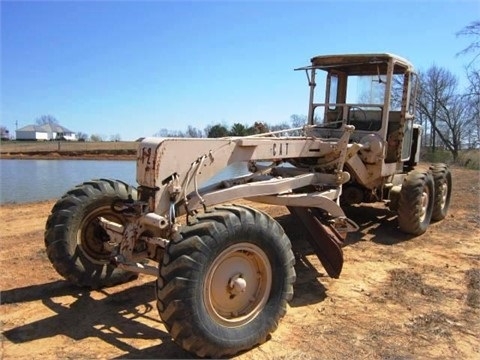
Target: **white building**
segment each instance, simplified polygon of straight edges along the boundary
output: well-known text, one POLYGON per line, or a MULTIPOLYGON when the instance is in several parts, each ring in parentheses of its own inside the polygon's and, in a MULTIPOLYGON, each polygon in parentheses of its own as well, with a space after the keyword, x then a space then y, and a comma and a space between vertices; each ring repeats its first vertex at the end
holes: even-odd
POLYGON ((78 140, 75 133, 69 130, 64 127, 57 124, 47 124, 43 125, 28 125, 17 130, 16 131, 16 140, 37 140, 41 141, 50 140, 65 140, 76 141, 78 140))

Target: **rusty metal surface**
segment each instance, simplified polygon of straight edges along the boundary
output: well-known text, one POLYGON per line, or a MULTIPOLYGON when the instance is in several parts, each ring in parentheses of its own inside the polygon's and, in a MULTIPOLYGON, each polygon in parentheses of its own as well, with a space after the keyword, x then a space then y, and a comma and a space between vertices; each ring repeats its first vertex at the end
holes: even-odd
POLYGON ((378 66, 385 68, 387 64, 391 61, 409 71, 413 71, 413 65, 407 60, 397 55, 386 53, 379 53, 377 54, 347 54, 314 56, 311 60, 312 67, 316 67, 339 68, 351 74, 371 74, 375 75, 377 72, 378 66))
POLYGON ((341 247, 343 246, 343 239, 341 235, 330 226, 324 224, 320 221, 321 217, 321 213, 319 209, 314 208, 292 207, 288 207, 289 211, 301 221, 308 232, 307 239, 330 277, 335 278, 339 277, 343 267, 343 252, 341 247))

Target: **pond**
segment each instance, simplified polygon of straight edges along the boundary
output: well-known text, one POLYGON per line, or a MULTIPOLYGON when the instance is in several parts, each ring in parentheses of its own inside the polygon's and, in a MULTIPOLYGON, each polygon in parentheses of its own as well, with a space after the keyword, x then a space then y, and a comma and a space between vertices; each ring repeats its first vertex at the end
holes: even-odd
MULTIPOLYGON (((0 203, 21 203, 59 198, 67 191, 79 184, 92 179, 105 178, 121 180, 136 187, 136 163, 132 160, 121 161, 115 160, 26 160, 0 159, 0 203)), ((210 182, 219 179, 246 173, 245 164, 234 164, 215 176, 210 182)))

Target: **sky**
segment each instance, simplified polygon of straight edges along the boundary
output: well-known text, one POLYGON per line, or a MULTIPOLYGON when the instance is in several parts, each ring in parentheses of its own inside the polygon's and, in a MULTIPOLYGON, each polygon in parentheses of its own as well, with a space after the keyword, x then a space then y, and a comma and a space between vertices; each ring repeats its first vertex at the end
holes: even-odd
POLYGON ((207 126, 221 123, 229 127, 235 123, 251 126, 257 121, 275 124, 289 122, 292 114, 306 115, 308 107, 308 89, 305 73, 292 70, 308 64, 312 56, 341 53, 367 53, 390 52, 411 60, 417 70, 425 70, 434 64, 449 70, 464 84, 464 69, 471 59, 455 55, 469 45, 472 39, 456 36, 456 32, 480 17, 480 1, 476 0, 401 0, 274 1, 73 1, 40 2, 1 1, 1 57, 0 124, 14 133, 15 129, 35 123, 36 118, 48 114, 54 116, 61 125, 72 131, 98 135, 107 140, 118 135, 122 141, 154 135, 163 129, 185 131, 189 125, 202 130, 207 126))

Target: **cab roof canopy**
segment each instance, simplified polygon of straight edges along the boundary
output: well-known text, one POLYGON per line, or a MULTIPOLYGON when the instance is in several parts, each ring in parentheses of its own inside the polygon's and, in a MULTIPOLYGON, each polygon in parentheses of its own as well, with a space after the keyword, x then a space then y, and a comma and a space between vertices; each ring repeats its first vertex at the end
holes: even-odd
POLYGON ((407 71, 414 71, 413 66, 409 61, 396 55, 387 53, 383 53, 379 54, 354 54, 332 55, 324 55, 311 58, 311 65, 300 69, 307 69, 316 68, 328 71, 333 69, 339 71, 352 75, 377 75, 378 73, 385 74, 387 70, 388 62, 393 59, 394 65, 394 73, 397 74, 405 73, 407 71))

